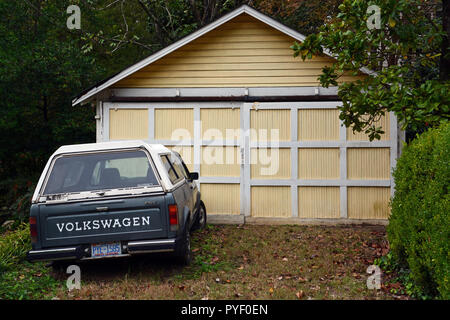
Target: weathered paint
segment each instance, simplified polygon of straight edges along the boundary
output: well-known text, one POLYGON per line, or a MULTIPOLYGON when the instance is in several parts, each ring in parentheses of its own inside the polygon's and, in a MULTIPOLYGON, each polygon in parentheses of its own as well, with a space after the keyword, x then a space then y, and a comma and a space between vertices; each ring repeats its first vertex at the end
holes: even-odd
POLYGON ((347 192, 348 194, 348 218, 353 219, 388 219, 390 212, 389 202, 390 200, 390 188, 382 187, 349 187, 347 192))

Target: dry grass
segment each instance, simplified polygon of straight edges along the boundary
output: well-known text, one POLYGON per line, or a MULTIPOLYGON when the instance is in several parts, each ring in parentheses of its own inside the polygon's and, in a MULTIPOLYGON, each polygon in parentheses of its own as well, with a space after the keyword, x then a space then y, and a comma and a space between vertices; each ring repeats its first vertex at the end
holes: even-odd
POLYGON ((80 264, 82 272, 82 288, 69 293, 61 288, 56 295, 62 299, 389 299, 396 298, 384 290, 370 290, 366 288, 367 268, 373 261, 387 251, 384 227, 356 226, 331 227, 327 226, 266 226, 246 225, 244 226, 211 226, 193 235, 194 264, 184 268, 175 265, 171 257, 150 255, 127 259, 105 260, 80 264))

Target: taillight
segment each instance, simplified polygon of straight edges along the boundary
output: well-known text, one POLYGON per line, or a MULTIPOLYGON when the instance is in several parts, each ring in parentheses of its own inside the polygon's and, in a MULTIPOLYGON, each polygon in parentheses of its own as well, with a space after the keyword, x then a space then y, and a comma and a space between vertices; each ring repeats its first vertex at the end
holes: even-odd
POLYGON ((30 217, 29 220, 30 228, 31 242, 33 243, 37 243, 37 222, 36 217, 30 217))
POLYGON ((178 226, 178 212, 177 205, 170 205, 168 206, 169 216, 169 223, 171 228, 169 229, 173 230, 176 230, 178 226))

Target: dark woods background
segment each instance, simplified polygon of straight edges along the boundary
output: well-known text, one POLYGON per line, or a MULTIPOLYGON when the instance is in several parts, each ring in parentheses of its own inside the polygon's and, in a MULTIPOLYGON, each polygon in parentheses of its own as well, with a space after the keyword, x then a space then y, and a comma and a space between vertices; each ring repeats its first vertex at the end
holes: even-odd
POLYGON ((78 143, 95 142, 95 109, 89 105, 71 107, 71 101, 74 96, 86 88, 132 64, 216 19, 244 3, 248 4, 305 34, 313 32, 329 17, 334 15, 341 0, 288 1, 272 0, 247 1, 229 0, 111 0, 0 0, 0 222, 11 216, 22 219, 27 217, 30 199, 36 182, 49 156, 61 145, 78 143), (67 6, 77 4, 81 10, 81 30, 69 30, 66 25, 67 17, 67 6))

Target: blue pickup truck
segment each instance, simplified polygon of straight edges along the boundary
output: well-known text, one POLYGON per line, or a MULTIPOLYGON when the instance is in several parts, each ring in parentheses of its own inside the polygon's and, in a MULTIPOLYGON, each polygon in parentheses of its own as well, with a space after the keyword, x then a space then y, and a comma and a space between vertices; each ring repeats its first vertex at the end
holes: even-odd
POLYGON ((32 249, 27 256, 29 261, 83 260, 130 256, 136 254, 160 252, 172 252, 182 264, 189 264, 192 258, 191 245, 191 232, 205 227, 207 218, 205 206, 201 199, 197 185, 198 173, 191 173, 179 154, 161 145, 149 144, 143 141, 120 141, 64 146, 58 149, 50 158, 41 176, 33 196, 30 214, 30 227, 32 243, 32 249))

